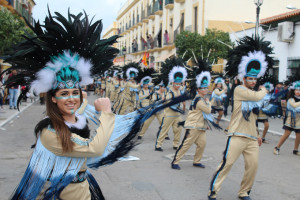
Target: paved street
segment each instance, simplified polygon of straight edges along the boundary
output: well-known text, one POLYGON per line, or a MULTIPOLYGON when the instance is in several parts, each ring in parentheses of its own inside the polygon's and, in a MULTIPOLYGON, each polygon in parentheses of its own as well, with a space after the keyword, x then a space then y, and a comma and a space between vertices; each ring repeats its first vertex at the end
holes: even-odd
MULTIPOLYGON (((172 140, 165 141, 163 145, 164 152, 158 152, 154 151, 155 136, 158 129, 158 122, 154 120, 142 141, 129 155, 139 157, 140 161, 118 162, 113 165, 104 167, 96 171, 92 171, 98 181, 103 193, 107 200, 205 200, 207 195, 209 184, 217 166, 221 161, 227 138, 222 131, 207 131, 207 144, 202 162, 207 167, 204 169, 195 168, 192 165, 193 154, 196 147, 191 148, 180 163, 181 170, 174 170, 170 168, 171 160, 175 152, 172 148, 172 140)), ((35 141, 34 132, 34 128, 38 121, 42 119, 45 107, 39 105, 37 101, 30 107, 19 114, 19 118, 15 117, 3 126, 4 130, 0 130, 0 186, 1 200, 9 199, 10 195, 13 191, 20 180, 27 166, 32 151, 30 147, 35 141)), ((299 182, 300 178, 300 157, 292 154, 294 140, 290 139, 283 145, 279 156, 273 155, 272 151, 279 139, 279 136, 272 134, 268 134, 267 138, 270 144, 263 144, 260 150, 260 157, 259 168, 251 195, 253 200, 300 200, 299 182)), ((233 200, 238 199, 237 194, 243 174, 243 158, 241 157, 234 165, 228 177, 223 184, 219 194, 218 199, 223 200, 233 200)), ((274 132, 283 132, 281 128, 282 124, 281 120, 271 120, 270 129, 274 132)), ((222 127, 227 127, 228 123, 225 119, 221 124, 222 127)), ((95 98, 92 94, 89 98, 91 103, 95 98)), ((170 130, 170 138, 174 138, 170 130)))

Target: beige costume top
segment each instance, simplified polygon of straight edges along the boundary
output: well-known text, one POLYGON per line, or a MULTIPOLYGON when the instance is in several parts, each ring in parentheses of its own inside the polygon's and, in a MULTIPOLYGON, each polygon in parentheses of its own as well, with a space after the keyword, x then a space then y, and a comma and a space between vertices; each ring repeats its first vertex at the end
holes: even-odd
POLYGON ((249 117, 249 121, 248 121, 243 117, 242 110, 242 102, 245 101, 258 101, 264 98, 264 97, 267 93, 267 89, 263 88, 259 91, 254 91, 244 86, 239 86, 235 88, 234 95, 234 108, 228 130, 228 135, 230 136, 234 135, 235 136, 247 137, 256 140, 258 136, 257 129, 255 122, 257 118, 257 114, 256 116, 253 112, 251 112, 249 117))
POLYGON ((192 102, 191 109, 189 110, 187 118, 184 125, 184 128, 188 129, 207 130, 208 126, 207 122, 204 119, 202 112, 209 114, 211 111, 211 106, 210 102, 206 102, 203 98, 198 95, 196 95, 196 96, 192 102), (197 97, 200 97, 199 101, 197 103, 195 108, 193 107, 192 106, 194 102, 197 97))
MULTIPOLYGON (((220 101, 216 101, 215 97, 214 99, 213 97, 211 100, 211 106, 215 107, 217 109, 223 109, 223 107, 220 101)), ((217 88, 213 91, 215 94, 215 95, 220 96, 226 91, 224 89, 220 90, 221 89, 217 88)))
POLYGON ((123 90, 124 96, 123 96, 126 100, 133 101, 134 101, 135 97, 136 96, 132 94, 135 93, 130 90, 135 89, 137 89, 141 86, 137 85, 139 84, 133 83, 130 81, 128 81, 125 86, 124 92, 123 90))
MULTIPOLYGON (((181 95, 180 90, 175 91, 172 86, 166 94, 166 100, 169 100, 175 97, 177 97, 181 95)), ((168 117, 179 117, 181 114, 180 113, 173 110, 169 107, 165 109, 164 110, 164 115, 168 117)), ((180 104, 178 104, 178 108, 180 108, 180 104)))
POLYGON ((146 90, 142 88, 139 92, 139 107, 146 107, 146 106, 150 105, 150 93, 149 89, 146 90))
MULTIPOLYGON (((295 129, 300 129, 300 113, 295 113, 295 118, 292 118, 292 113, 288 111, 284 123, 285 126, 295 129)), ((290 106, 295 109, 298 107, 300 107, 300 101, 296 102, 294 98, 290 98, 288 101, 288 107, 290 106)))

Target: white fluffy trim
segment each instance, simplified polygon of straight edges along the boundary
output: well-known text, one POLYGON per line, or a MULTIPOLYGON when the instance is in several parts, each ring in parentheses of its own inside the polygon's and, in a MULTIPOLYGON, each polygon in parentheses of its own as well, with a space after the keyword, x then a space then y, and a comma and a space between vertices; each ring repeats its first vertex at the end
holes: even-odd
POLYGON ((210 86, 211 78, 210 72, 206 71, 204 71, 202 72, 196 76, 196 82, 197 88, 200 88, 201 87, 201 83, 203 78, 206 77, 208 82, 208 86, 209 84, 210 86))
POLYGON ((242 80, 246 75, 247 71, 247 67, 249 63, 253 60, 257 60, 261 65, 260 71, 257 77, 258 78, 262 77, 265 74, 268 64, 265 59, 267 59, 266 58, 265 54, 261 51, 255 51, 253 52, 249 52, 247 56, 243 56, 241 62, 238 67, 238 70, 239 76, 242 80))
POLYGON ((269 91, 268 89, 269 92, 273 90, 274 88, 273 84, 269 82, 265 82, 267 83, 264 83, 264 86, 267 88, 269 85, 269 91))
POLYGON ((83 129, 86 125, 87 124, 86 121, 86 117, 83 115, 81 115, 77 113, 75 114, 77 119, 76 123, 72 123, 65 121, 65 123, 69 128, 74 127, 78 129, 83 129))
POLYGON ((174 67, 173 67, 171 71, 169 73, 169 82, 174 82, 174 75, 179 72, 182 73, 183 77, 182 83, 183 82, 186 80, 187 75, 187 71, 184 67, 180 66, 176 66, 174 67))
POLYGON ((152 78, 149 76, 145 76, 147 77, 142 78, 140 82, 140 83, 143 87, 143 83, 145 80, 149 80, 149 83, 152 82, 152 78))
POLYGON ((115 78, 118 74, 118 70, 115 70, 113 74, 113 75, 115 78))
POLYGON ((288 88, 291 89, 299 88, 300 84, 300 79, 299 81, 296 81, 292 84, 293 85, 288 88))
POLYGON ((135 68, 131 67, 127 69, 126 72, 127 79, 130 79, 130 74, 131 72, 135 72, 137 77, 138 73, 138 70, 135 68))
POLYGON ((52 89, 56 81, 56 73, 62 69, 64 67, 69 66, 77 70, 78 70, 81 80, 80 84, 81 86, 86 85, 93 83, 93 79, 91 76, 90 71, 92 66, 93 66, 91 62, 90 61, 80 57, 76 54, 71 55, 68 50, 65 50, 63 54, 55 59, 53 62, 50 62, 46 63, 45 67, 38 72, 37 72, 36 76, 36 80, 31 83, 30 89, 30 93, 34 93, 33 92, 37 95, 41 93, 47 92, 52 89))
POLYGON ((224 84, 224 79, 220 77, 219 77, 215 79, 214 83, 217 84, 219 82, 221 82, 221 84, 224 84))

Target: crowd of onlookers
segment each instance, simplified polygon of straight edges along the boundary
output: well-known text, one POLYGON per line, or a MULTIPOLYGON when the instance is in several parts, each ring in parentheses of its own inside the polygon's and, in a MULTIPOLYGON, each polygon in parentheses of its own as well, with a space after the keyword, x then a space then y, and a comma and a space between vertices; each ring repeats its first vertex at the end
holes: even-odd
POLYGON ((17 70, 12 70, 2 75, 0 83, 0 108, 4 110, 4 106, 3 105, 7 104, 9 105, 9 109, 17 109, 17 103, 18 95, 20 91, 20 85, 19 85, 15 82, 11 82, 4 86, 3 84, 4 82, 8 82, 16 76, 17 76, 17 70))

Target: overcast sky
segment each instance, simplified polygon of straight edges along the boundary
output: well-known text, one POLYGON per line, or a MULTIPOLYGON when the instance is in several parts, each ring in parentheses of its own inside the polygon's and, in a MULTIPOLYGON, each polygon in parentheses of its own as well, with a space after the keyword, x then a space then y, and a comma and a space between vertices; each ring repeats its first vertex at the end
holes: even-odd
POLYGON ((116 20, 117 14, 119 10, 126 0, 35 0, 36 5, 33 10, 33 16, 35 20, 40 20, 40 22, 43 22, 47 13, 47 3, 53 16, 56 11, 65 16, 67 15, 68 8, 70 8, 71 13, 76 14, 84 10, 90 17, 95 16, 94 20, 102 19, 103 25, 103 32, 112 24, 112 22, 116 20))

